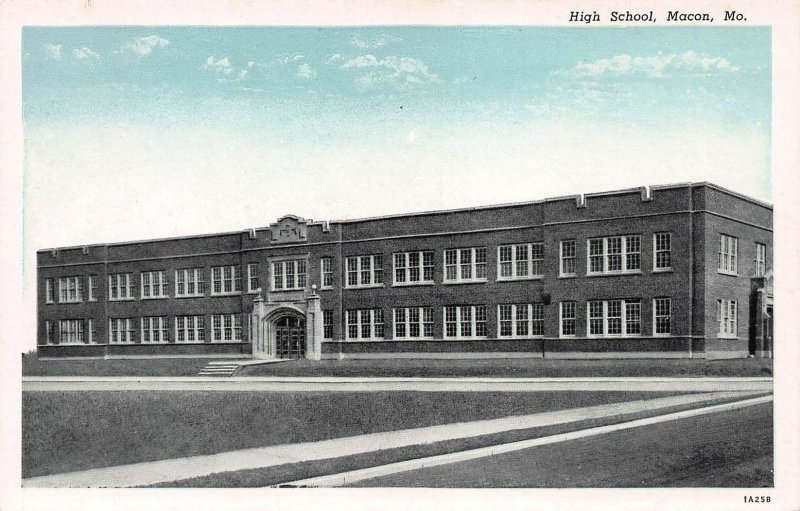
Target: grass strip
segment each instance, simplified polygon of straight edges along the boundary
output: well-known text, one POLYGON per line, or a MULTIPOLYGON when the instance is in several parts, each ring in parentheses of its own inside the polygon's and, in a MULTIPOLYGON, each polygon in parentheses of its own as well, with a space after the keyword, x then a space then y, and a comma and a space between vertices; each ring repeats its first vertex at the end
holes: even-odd
POLYGON ((22 396, 22 466, 23 478, 134 463, 217 453, 257 447, 313 441, 372 433, 527 414, 675 395, 680 392, 548 392, 526 393, 496 392, 479 393, 465 392, 379 392, 373 393, 343 392, 283 393, 168 391, 83 392, 24 392, 22 396))
MULTIPOLYGON (((696 403, 643 412, 634 413, 599 419, 593 419, 551 426, 512 431, 463 439, 384 450, 332 459, 288 464, 260 469, 226 472, 200 477, 159 484, 151 487, 196 487, 229 488, 279 486, 288 482, 426 457, 457 452, 466 450, 564 433, 613 424, 696 408, 696 403)), ((727 398, 702 403, 702 407, 740 400, 742 398, 727 398)))

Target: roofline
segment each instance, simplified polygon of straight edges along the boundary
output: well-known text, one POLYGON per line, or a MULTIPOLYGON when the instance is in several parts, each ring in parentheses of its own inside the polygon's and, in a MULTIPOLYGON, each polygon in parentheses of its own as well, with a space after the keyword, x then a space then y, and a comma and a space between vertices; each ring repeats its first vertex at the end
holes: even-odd
MULTIPOLYGON (((643 190, 663 190, 689 187, 694 188, 706 186, 748 202, 773 210, 772 204, 739 193, 704 180, 703 182, 687 182, 647 186, 584 194, 577 194, 554 197, 530 201, 515 202, 471 207, 385 215, 344 220, 331 220, 328 224, 351 224, 379 220, 428 216, 439 214, 445 214, 488 210, 524 206, 569 200, 576 200, 614 195, 633 194, 641 194, 643 190)), ((213 233, 127 241, 107 243, 99 243, 40 249, 36 253, 44 253, 56 250, 67 250, 82 249, 86 247, 106 247, 180 240, 224 236, 240 235, 253 231, 268 231, 270 227, 259 227, 240 230, 213 233)), ((309 220, 309 225, 319 224, 324 222, 309 220)), ((283 217, 296 215, 285 215, 283 217)))

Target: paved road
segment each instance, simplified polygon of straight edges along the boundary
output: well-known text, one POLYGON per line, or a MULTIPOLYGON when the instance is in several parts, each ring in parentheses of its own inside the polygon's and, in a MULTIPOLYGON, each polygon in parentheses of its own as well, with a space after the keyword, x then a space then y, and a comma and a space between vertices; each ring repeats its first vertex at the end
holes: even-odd
POLYGON ((615 377, 585 378, 420 378, 404 377, 390 378, 336 377, 79 377, 23 377, 22 391, 123 391, 127 390, 194 391, 246 391, 301 392, 337 391, 352 392, 416 391, 429 392, 487 392, 491 391, 514 392, 568 391, 660 391, 693 392, 743 391, 752 392, 771 392, 773 388, 773 378, 684 377, 680 378, 619 378, 615 377))
POLYGON ((149 485, 228 471, 270 467, 284 464, 333 458, 369 452, 505 432, 601 418, 691 404, 700 406, 713 400, 746 397, 747 393, 707 393, 666 397, 601 405, 495 419, 465 422, 363 435, 312 442, 297 443, 234 451, 217 454, 116 466, 23 479, 23 487, 124 487, 149 485))
POLYGON ((773 445, 772 408, 771 403, 622 431, 450 464, 426 468, 360 481, 352 486, 389 487, 618 487, 761 487, 773 485, 773 445))

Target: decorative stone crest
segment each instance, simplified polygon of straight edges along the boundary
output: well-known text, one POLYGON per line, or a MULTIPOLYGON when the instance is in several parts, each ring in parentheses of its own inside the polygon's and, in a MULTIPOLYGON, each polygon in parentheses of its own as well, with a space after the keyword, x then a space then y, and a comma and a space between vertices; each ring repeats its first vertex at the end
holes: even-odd
POLYGON ((286 215, 278 220, 276 223, 270 225, 271 239, 272 243, 282 243, 303 242, 307 242, 307 225, 308 221, 304 218, 293 215, 286 215))

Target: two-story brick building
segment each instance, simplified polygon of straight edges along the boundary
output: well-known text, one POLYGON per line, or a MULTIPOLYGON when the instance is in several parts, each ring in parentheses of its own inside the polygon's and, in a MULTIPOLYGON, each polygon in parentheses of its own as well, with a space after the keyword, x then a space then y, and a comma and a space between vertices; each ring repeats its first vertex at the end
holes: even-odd
POLYGON ((222 356, 337 358, 422 357, 452 358, 481 357, 591 358, 610 357, 720 357, 771 356, 772 206, 708 183, 690 183, 548 199, 523 203, 318 223, 289 215, 268 227, 229 233, 43 250, 38 252, 38 352, 41 357, 222 356))

